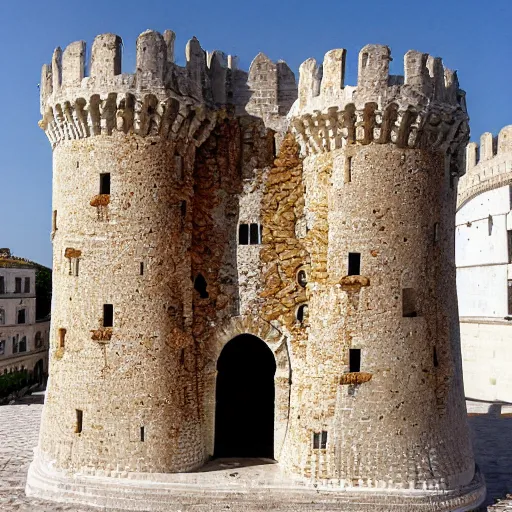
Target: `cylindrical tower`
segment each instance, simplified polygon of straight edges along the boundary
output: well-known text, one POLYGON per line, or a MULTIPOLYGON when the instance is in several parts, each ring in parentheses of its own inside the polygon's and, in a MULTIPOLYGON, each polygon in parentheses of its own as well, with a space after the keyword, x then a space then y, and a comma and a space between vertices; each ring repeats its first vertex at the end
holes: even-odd
POLYGON ((181 95, 170 88, 165 74, 172 68, 173 33, 160 34, 147 31, 137 39, 137 72, 133 75, 121 74, 121 38, 111 34, 99 35, 92 46, 90 76, 84 78, 85 42, 71 43, 62 54, 56 49, 51 68, 43 68, 42 97, 43 126, 53 146, 53 232, 54 303, 52 312, 51 373, 41 430, 39 458, 55 461, 55 466, 69 470, 171 472, 188 470, 202 464, 206 457, 200 425, 196 374, 186 369, 194 364, 194 347, 190 332, 192 293, 190 254, 191 235, 189 215, 195 150, 214 125, 215 115, 206 111, 201 100, 200 71, 206 68, 206 56, 196 40, 189 42, 187 68, 181 68, 181 95))
MULTIPOLYGON (((301 428, 291 430, 297 439, 288 441, 297 447, 292 458, 293 467, 311 478, 339 480, 346 488, 457 490, 474 482, 475 469, 464 404, 454 264, 454 218, 457 178, 463 172, 462 151, 469 132, 463 92, 459 90, 456 74, 444 68, 440 60, 412 51, 405 55, 405 77, 389 76, 390 51, 387 46, 365 46, 359 56, 358 87, 344 87, 345 50, 334 50, 328 53, 320 70, 312 58, 301 66, 298 104, 291 123, 302 148, 304 176, 328 174, 328 183, 321 192, 307 190, 305 212, 319 193, 326 194, 328 210, 327 273, 309 282, 309 328, 307 364, 302 368, 300 396, 295 401, 301 428)), ((316 218, 311 214, 308 229, 315 229, 316 218)), ((467 495, 469 504, 475 495, 467 495)))

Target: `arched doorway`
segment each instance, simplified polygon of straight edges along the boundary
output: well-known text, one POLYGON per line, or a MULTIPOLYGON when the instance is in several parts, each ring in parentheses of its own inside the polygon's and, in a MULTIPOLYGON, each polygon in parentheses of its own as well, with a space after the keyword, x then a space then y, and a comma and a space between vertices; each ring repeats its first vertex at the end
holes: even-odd
POLYGON ((274 380, 276 365, 273 353, 261 339, 252 335, 244 334, 235 337, 225 345, 219 357, 217 364, 216 405, 214 457, 258 457, 273 458, 274 430, 274 403, 275 399, 274 380))

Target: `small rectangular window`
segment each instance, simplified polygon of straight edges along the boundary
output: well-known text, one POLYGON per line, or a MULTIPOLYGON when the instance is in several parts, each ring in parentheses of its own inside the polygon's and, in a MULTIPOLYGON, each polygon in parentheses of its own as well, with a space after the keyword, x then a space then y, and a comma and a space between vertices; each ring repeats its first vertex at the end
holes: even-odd
POLYGON ((26 352, 27 350, 27 341, 25 336, 23 336, 20 341, 19 344, 19 352, 26 352))
POLYGON ((24 293, 30 293, 30 277, 25 277, 24 282, 24 293))
POLYGON ((327 431, 322 431, 321 434, 321 441, 320 448, 322 449, 326 449, 327 445, 327 431))
POLYGON ((359 349, 349 349, 349 371, 352 372, 360 372, 361 366, 361 350, 359 349))
POLYGON ((26 310, 24 309, 19 309, 17 313, 17 324, 25 324, 26 322, 26 310))
POLYGON ((75 277, 77 277, 79 274, 79 265, 80 259, 78 258, 74 258, 73 272, 75 277))
POLYGON ((346 157, 345 161, 345 165, 344 182, 347 183, 351 182, 352 166, 352 157, 346 157))
POLYGON ((249 225, 247 224, 240 224, 239 227, 239 244, 242 245, 248 245, 249 243, 249 225))
POLYGON ((5 294, 5 280, 4 276, 0 276, 0 294, 5 294))
POLYGON ((52 217, 52 232, 55 232, 57 229, 57 210, 53 210, 52 217))
POLYGON ((403 288, 402 291, 402 299, 403 317, 414 317, 418 316, 416 308, 416 291, 412 288, 403 288))
POLYGON ((63 349, 65 345, 65 341, 66 329, 64 328, 59 328, 58 333, 58 348, 59 348, 63 349))
POLYGON ((314 433, 313 436, 313 449, 320 449, 320 433, 314 433))
POLYGON ((141 426, 140 429, 140 441, 143 442, 145 441, 145 430, 144 426, 141 426))
POLYGON ((252 245, 256 245, 260 243, 259 234, 259 228, 258 224, 254 223, 250 223, 250 244, 252 245))
POLYGON ((76 409, 76 420, 75 433, 81 434, 80 433, 82 432, 83 424, 83 411, 78 409, 76 409))
POLYGON ((15 280, 15 293, 21 293, 22 289, 22 280, 20 277, 16 277, 15 280))
POLYGON ((360 275, 360 263, 361 257, 360 253, 350 252, 349 251, 348 260, 348 275, 360 275))
POLYGON ((101 173, 100 176, 100 194, 106 194, 106 195, 110 194, 111 182, 110 173, 101 173))
POLYGON ((103 307, 103 326, 106 327, 112 327, 113 325, 113 305, 111 304, 104 304, 103 307))
POLYGON ((143 275, 144 273, 144 262, 140 262, 139 271, 140 275, 143 275))

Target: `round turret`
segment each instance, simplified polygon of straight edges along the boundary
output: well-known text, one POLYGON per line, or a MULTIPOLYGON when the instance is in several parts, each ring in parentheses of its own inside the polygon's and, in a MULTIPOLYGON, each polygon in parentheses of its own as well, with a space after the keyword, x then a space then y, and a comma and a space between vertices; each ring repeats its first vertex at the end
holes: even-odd
MULTIPOLYGON (((327 206, 327 235, 325 239, 326 271, 310 282, 308 360, 303 379, 305 386, 292 418, 299 417, 302 429, 291 429, 297 436, 290 464, 309 475, 340 480, 348 487, 411 489, 457 489, 470 483, 476 475, 465 413, 460 354, 454 259, 454 216, 457 178, 462 172, 462 154, 469 132, 463 92, 459 90, 455 74, 443 68, 441 61, 411 50, 405 56, 405 77, 389 76, 390 50, 384 46, 371 45, 360 50, 358 87, 343 87, 345 50, 327 52, 322 68, 310 59, 301 66, 298 103, 292 110, 291 126, 301 144, 306 190, 313 186, 313 176, 326 175, 323 192, 327 206), (329 438, 325 453, 306 443, 306 425, 329 438), (325 404, 321 414, 307 405, 318 399, 325 404)), ((306 194, 305 211, 311 210, 315 197, 306 194)), ((307 230, 314 230, 317 217, 309 216, 307 230)), ((324 264, 312 258, 311 267, 324 264)))

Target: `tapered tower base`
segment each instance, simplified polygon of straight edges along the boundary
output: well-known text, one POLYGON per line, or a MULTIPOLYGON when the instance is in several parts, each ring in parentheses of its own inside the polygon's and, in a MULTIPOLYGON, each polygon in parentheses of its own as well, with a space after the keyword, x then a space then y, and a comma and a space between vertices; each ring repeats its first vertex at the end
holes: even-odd
POLYGON ((427 490, 406 490, 344 487, 340 481, 327 481, 314 485, 302 479, 284 474, 280 465, 267 459, 222 459, 211 462, 197 472, 169 474, 153 473, 132 473, 112 472, 110 476, 89 475, 77 473, 69 474, 53 469, 51 461, 44 461, 37 453, 30 467, 26 489, 27 495, 43 499, 120 510, 143 511, 199 511, 203 512, 226 510, 233 512, 270 510, 275 511, 335 511, 339 512, 440 511, 468 511, 476 509, 485 499, 486 489, 480 473, 476 472, 474 480, 468 485, 453 491, 427 490))

